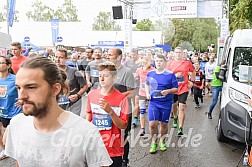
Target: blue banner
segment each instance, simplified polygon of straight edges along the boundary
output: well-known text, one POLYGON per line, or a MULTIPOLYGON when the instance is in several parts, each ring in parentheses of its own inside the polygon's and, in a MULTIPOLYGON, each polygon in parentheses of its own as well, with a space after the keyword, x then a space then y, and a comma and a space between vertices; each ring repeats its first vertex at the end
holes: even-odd
POLYGON ((16 0, 8 0, 8 9, 9 13, 8 14, 8 18, 7 18, 9 22, 9 26, 12 27, 13 26, 13 22, 15 14, 15 10, 16 0))
POLYGON ((51 19, 51 24, 52 36, 52 40, 54 44, 57 43, 57 38, 59 35, 59 19, 51 19))

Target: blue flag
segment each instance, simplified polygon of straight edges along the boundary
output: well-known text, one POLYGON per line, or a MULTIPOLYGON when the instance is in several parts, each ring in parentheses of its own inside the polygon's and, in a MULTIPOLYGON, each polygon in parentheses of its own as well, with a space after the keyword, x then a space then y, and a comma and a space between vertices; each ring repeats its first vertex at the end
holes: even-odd
POLYGON ((59 19, 51 19, 51 24, 52 36, 52 40, 54 44, 57 42, 57 38, 59 35, 59 19))
POLYGON ((16 0, 8 0, 8 9, 9 13, 8 14, 8 18, 7 18, 9 22, 9 26, 12 27, 13 26, 13 22, 15 14, 15 10, 16 0))

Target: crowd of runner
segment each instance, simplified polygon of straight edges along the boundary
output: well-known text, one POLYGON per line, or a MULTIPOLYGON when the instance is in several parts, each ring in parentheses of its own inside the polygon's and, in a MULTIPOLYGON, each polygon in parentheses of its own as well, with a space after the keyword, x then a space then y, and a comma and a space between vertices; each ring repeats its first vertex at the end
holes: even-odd
POLYGON ((130 147, 127 139, 131 129, 140 124, 140 136, 144 137, 148 127, 151 138, 149 153, 156 153, 158 148, 162 151, 167 151, 166 136, 168 132, 168 122, 173 121, 172 126, 177 129, 178 136, 183 136, 184 123, 186 116, 186 102, 188 96, 193 95, 196 109, 200 108, 204 95, 213 96, 213 100, 207 113, 208 119, 212 119, 212 111, 218 99, 219 89, 222 84, 218 77, 219 71, 215 53, 193 53, 189 54, 179 47, 168 53, 163 51, 157 52, 134 49, 129 53, 123 53, 120 48, 111 48, 105 52, 100 48, 87 48, 82 52, 74 51, 70 52, 64 48, 60 48, 55 51, 49 48, 41 55, 30 50, 22 51, 20 42, 13 42, 8 56, 0 55, 0 126, 6 128, 5 133, 0 131, 1 146, 3 150, 0 154, 0 160, 9 156, 14 158, 20 166, 32 164, 49 164, 62 166, 64 164, 68 166, 129 166, 128 156, 130 147), (74 135, 81 134, 84 139, 88 138, 94 145, 91 151, 87 150, 92 146, 79 146, 73 149, 69 147, 56 149, 47 137, 62 128, 67 129, 75 128, 74 132, 67 131, 74 139, 74 135), (84 119, 80 117, 81 113, 83 96, 87 96, 86 113, 84 119), (98 141, 91 139, 94 134, 98 137, 98 141), (49 88, 43 88, 42 83, 47 83, 49 88), (35 141, 28 140, 29 138, 39 140, 35 141), (82 160, 83 164, 74 161, 82 160), (103 144, 97 144, 101 139, 103 144), (76 154, 79 150, 82 156, 76 154), (40 160, 35 157, 41 156, 40 160), (34 116, 34 120, 29 118, 34 116), (56 111, 51 112, 52 108, 56 111))

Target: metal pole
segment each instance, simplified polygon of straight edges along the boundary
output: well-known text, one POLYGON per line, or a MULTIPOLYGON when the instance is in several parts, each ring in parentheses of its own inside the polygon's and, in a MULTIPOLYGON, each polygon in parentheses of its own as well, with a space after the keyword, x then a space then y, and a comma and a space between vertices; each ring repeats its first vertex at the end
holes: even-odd
POLYGON ((7 18, 6 16, 7 22, 7 34, 9 34, 9 11, 10 13, 9 8, 9 0, 7 0, 7 13, 6 11, 7 15, 7 18))

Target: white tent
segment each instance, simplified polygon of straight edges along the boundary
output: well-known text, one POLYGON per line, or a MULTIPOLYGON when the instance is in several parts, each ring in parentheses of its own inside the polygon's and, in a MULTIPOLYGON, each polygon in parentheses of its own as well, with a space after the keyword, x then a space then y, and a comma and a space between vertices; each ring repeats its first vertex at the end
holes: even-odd
MULTIPOLYGON (((86 29, 82 22, 59 22, 59 36, 63 37, 62 45, 69 46, 86 46, 96 44, 100 41, 124 41, 124 31, 91 31, 86 29)), ((24 37, 29 37, 31 42, 38 46, 43 47, 48 47, 53 45, 52 41, 51 22, 14 22, 12 27, 10 29, 10 33, 12 37, 12 41, 17 41, 21 42, 24 41, 24 37)), ((155 44, 159 44, 162 38, 162 31, 132 31, 132 46, 135 47, 154 46, 155 44)), ((2 32, 6 31, 6 22, 0 22, 0 27, 2 27, 2 32)))

